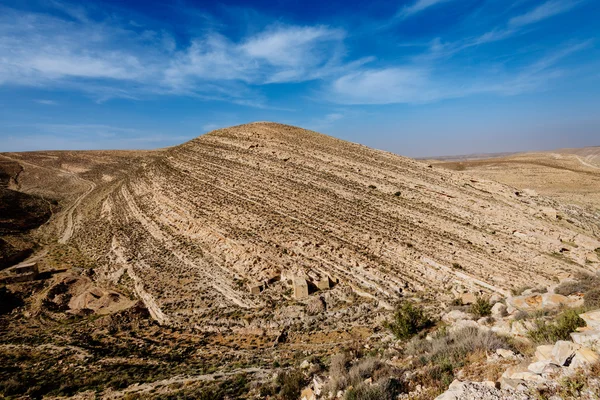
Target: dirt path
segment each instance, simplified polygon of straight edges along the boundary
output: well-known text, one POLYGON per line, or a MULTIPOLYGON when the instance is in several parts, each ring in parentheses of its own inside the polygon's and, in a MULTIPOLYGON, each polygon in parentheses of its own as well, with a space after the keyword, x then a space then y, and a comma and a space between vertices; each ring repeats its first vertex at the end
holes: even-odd
POLYGON ((73 172, 62 169, 43 166, 39 165, 19 159, 10 157, 5 155, 0 155, 3 157, 24 165, 56 172, 68 175, 75 180, 87 185, 86 191, 82 194, 68 207, 61 214, 60 218, 65 220, 63 233, 59 235, 58 243, 65 244, 72 236, 74 231, 75 225, 73 217, 74 213, 85 197, 86 197, 95 189, 96 184, 93 182, 80 177, 73 172))
POLYGON ((600 171, 600 167, 589 163, 581 158, 581 157, 576 155, 577 160, 583 165, 594 169, 599 169, 600 171))
POLYGON ((88 196, 95 188, 96 184, 92 182, 79 177, 73 173, 69 173, 77 180, 85 183, 88 185, 88 189, 83 194, 79 196, 71 206, 66 210, 66 224, 63 233, 59 239, 58 242, 62 244, 66 243, 73 235, 75 225, 73 221, 73 214, 84 198, 88 196))

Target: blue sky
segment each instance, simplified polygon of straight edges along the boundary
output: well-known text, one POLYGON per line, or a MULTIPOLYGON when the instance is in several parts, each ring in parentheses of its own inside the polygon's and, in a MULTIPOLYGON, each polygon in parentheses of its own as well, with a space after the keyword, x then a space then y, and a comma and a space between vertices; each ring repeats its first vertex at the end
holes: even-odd
POLYGON ((213 129, 254 121, 270 120, 296 125, 404 155, 418 157, 437 155, 533 150, 600 145, 600 2, 593 0, 492 0, 302 1, 292 0, 241 2, 160 1, 120 1, 0 0, 0 150, 154 148, 178 144, 213 129))

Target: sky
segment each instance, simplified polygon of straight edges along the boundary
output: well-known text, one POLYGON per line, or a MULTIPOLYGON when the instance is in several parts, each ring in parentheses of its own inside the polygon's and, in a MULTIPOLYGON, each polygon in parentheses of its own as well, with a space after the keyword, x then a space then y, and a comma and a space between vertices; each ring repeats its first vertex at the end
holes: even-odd
POLYGON ((596 0, 386 0, 382 1, 350 0, 193 1, 105 0, 72 1, 52 0, 0 0, 0 151, 71 149, 148 149, 176 145, 215 129, 255 121, 274 121, 294 125, 411 157, 537 150, 600 145, 600 2, 596 0))

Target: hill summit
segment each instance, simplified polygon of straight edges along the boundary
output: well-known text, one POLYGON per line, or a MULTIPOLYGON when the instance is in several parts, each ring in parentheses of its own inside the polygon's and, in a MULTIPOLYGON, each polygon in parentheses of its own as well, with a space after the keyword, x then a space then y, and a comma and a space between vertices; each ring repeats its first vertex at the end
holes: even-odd
MULTIPOLYGON (((261 316, 256 325, 276 327, 288 324, 296 313, 294 304, 324 303, 327 309, 338 309, 352 299, 361 299, 377 308, 390 308, 401 297, 420 291, 433 298, 450 299, 461 293, 505 293, 512 287, 536 282, 550 284, 556 277, 586 269, 589 256, 600 243, 586 233, 592 229, 589 217, 542 197, 493 182, 474 179, 460 173, 435 168, 424 163, 288 125, 260 122, 216 130, 141 162, 139 168, 102 186, 85 200, 85 211, 72 239, 81 248, 98 258, 97 280, 115 283, 126 282, 136 292, 159 322, 208 329, 247 326, 235 316, 239 312, 261 316)), ((372 318, 373 314, 353 311, 362 318, 372 318)))

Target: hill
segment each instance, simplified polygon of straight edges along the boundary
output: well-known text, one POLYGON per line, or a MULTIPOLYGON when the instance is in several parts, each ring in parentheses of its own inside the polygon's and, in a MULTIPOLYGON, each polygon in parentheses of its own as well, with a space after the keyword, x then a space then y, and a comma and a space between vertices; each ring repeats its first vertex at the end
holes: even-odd
MULTIPOLYGON (((450 384, 443 379, 429 380, 430 366, 412 362, 422 359, 400 351, 392 335, 383 329, 397 303, 406 300, 425 308, 431 317, 447 316, 449 303, 467 312, 470 307, 458 305, 481 296, 509 304, 511 289, 520 292, 527 286, 552 287, 568 278, 600 269, 600 215, 589 207, 578 206, 471 174, 417 161, 292 126, 265 122, 216 130, 176 147, 153 151, 64 151, 1 154, 0 176, 9 176, 10 190, 32 199, 53 199, 49 221, 22 234, 37 250, 19 266, 28 269, 34 261, 40 272, 33 281, 6 285, 0 292, 6 306, 0 310, 0 362, 17 367, 0 371, 0 392, 7 396, 26 393, 34 399, 46 395, 68 396, 84 391, 110 398, 188 394, 190 398, 227 393, 231 398, 270 398, 261 390, 283 393, 291 384, 295 398, 310 376, 325 376, 323 359, 335 369, 334 353, 353 354, 357 368, 367 350, 396 355, 396 361, 385 360, 386 374, 400 377, 406 361, 422 377, 401 390, 419 391, 422 383, 437 394, 450 384), (309 369, 293 375, 302 358, 309 369)), ((495 328, 510 331, 517 308, 507 317, 498 316, 495 328)), ((595 171, 585 169, 585 176, 596 179, 595 171)), ((475 320, 460 320, 474 330, 475 320)))
MULTIPOLYGON (((253 313, 273 303, 291 299, 289 282, 296 277, 303 278, 316 288, 321 280, 339 282, 331 292, 333 305, 349 293, 367 299, 376 299, 381 307, 390 307, 402 293, 429 292, 430 297, 449 297, 462 287, 475 292, 506 291, 533 279, 548 283, 560 276, 593 267, 586 263, 600 243, 589 232, 598 232, 597 217, 563 206, 551 200, 517 191, 510 187, 435 168, 402 157, 294 127, 271 123, 255 123, 212 132, 182 145, 168 150, 152 161, 147 162, 102 193, 90 196, 83 206, 89 216, 81 220, 72 240, 84 253, 93 254, 99 264, 95 271, 99 279, 116 282, 120 279, 135 282, 132 288, 145 300, 155 318, 165 323, 210 327, 215 314, 238 309, 253 313)), ((243 325, 239 320, 220 317, 217 325, 243 325)), ((284 314, 276 324, 287 324, 284 314)))

